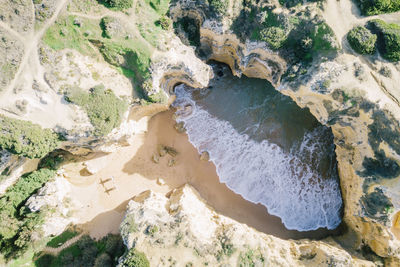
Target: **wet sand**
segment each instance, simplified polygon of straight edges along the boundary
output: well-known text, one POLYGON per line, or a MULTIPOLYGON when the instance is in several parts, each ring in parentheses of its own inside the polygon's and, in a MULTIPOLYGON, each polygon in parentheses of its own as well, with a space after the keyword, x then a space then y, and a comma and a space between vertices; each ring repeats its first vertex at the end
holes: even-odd
MULTIPOLYGON (((100 238, 109 233, 118 233, 119 226, 123 218, 128 201, 138 194, 149 189, 165 194, 174 189, 188 183, 195 187, 210 206, 223 215, 254 228, 259 231, 285 239, 299 239, 304 238, 319 239, 340 233, 339 229, 332 231, 321 229, 314 231, 302 232, 287 230, 278 217, 270 215, 264 206, 251 203, 232 191, 224 184, 220 183, 213 163, 201 161, 197 150, 189 141, 186 133, 178 133, 174 128, 173 111, 169 110, 159 113, 149 120, 147 131, 136 135, 133 144, 119 148, 113 153, 106 155, 95 155, 91 157, 106 157, 99 171, 92 175, 85 172, 84 161, 72 162, 64 166, 66 177, 72 186, 71 198, 82 204, 76 216, 78 224, 94 238, 100 238), (174 147, 179 153, 175 158, 176 162, 174 166, 168 167, 168 161, 173 158, 169 154, 160 158, 158 163, 153 162, 152 157, 157 151, 158 144, 174 147), (103 186, 98 182, 112 176, 114 181, 103 186), (116 190, 106 194, 105 189, 116 185, 116 190), (167 183, 163 185, 156 184, 160 177, 167 183)), ((140 123, 147 126, 147 120, 143 119, 140 123)))

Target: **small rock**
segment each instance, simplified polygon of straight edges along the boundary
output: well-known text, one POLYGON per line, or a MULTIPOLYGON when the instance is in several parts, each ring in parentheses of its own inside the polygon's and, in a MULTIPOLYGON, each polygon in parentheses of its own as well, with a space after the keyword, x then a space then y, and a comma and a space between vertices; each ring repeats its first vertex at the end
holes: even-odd
POLYGON ((207 151, 203 151, 200 156, 200 160, 205 161, 209 161, 209 153, 207 151))
POLYGON ((166 150, 165 146, 160 144, 160 146, 159 144, 157 148, 158 154, 161 158, 162 157, 166 155, 167 154, 167 150, 166 150))
POLYGON ((165 179, 159 178, 157 180, 157 184, 160 185, 164 185, 167 183, 163 180, 165 179))
POLYGON ((79 27, 83 26, 82 25, 82 23, 80 19, 79 18, 75 18, 73 22, 73 24, 79 27))
POLYGON ((179 154, 177 150, 175 148, 167 146, 165 146, 165 148, 168 154, 172 156, 173 157, 177 156, 179 154))
POLYGON ((184 126, 184 122, 179 122, 175 124, 174 127, 175 128, 177 132, 182 133, 186 132, 186 130, 184 126))
POLYGON ((169 159, 168 163, 168 167, 171 167, 175 165, 176 164, 176 160, 172 158, 170 159, 169 159))
POLYGON ((152 159, 153 162, 155 163, 159 163, 159 156, 157 154, 153 154, 152 159))

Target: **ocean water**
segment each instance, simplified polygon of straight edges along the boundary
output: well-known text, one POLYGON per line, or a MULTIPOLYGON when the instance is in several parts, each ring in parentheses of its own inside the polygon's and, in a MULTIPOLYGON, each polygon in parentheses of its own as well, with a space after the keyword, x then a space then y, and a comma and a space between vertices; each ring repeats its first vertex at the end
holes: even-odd
POLYGON ((280 217, 285 227, 292 230, 307 231, 321 228, 334 229, 340 224, 342 201, 339 187, 336 158, 334 151, 333 136, 330 129, 320 124, 308 110, 299 108, 290 98, 279 93, 266 80, 234 77, 227 66, 214 64, 215 77, 208 88, 196 89, 183 85, 175 87, 177 98, 173 105, 177 108, 177 121, 185 123, 190 142, 201 152, 208 151, 211 159, 215 164, 220 181, 224 183, 233 191, 243 196, 246 200, 264 205, 269 213, 280 217))

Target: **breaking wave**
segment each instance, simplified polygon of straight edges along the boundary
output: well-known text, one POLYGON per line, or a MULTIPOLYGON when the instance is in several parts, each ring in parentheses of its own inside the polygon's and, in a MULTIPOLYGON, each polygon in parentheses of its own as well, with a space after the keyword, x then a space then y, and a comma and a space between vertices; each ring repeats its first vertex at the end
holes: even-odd
POLYGON ((269 213, 280 217, 286 228, 301 231, 313 230, 323 227, 330 229, 336 228, 341 222, 340 212, 342 203, 338 182, 330 170, 335 169, 337 164, 332 165, 332 161, 325 162, 325 168, 329 171, 321 171, 321 164, 322 153, 326 153, 326 144, 320 139, 327 135, 328 128, 320 125, 305 134, 301 140, 286 152, 282 147, 265 139, 258 141, 253 139, 246 133, 237 131, 229 121, 222 120, 211 114, 201 105, 197 104, 192 95, 195 90, 203 90, 189 88, 184 85, 180 85, 175 88, 177 98, 173 105, 177 108, 176 114, 178 122, 184 122, 190 141, 199 152, 208 151, 211 159, 215 165, 220 181, 226 184, 231 190, 254 203, 259 203, 267 207, 269 213))

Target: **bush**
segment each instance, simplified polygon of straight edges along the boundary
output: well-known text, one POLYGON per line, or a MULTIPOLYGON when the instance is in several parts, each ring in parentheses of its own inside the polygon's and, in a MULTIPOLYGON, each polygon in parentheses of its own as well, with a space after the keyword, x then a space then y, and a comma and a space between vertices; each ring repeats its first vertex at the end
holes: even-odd
POLYGON ((362 26, 358 26, 350 30, 347 36, 347 39, 349 43, 353 50, 360 54, 371 54, 375 53, 375 44, 377 39, 376 35, 371 33, 368 29, 362 26))
POLYGON ((218 16, 222 16, 226 14, 229 2, 228 0, 209 0, 209 3, 212 11, 216 13, 218 16))
POLYGON ((123 10, 126 9, 131 8, 133 4, 133 0, 104 0, 104 1, 109 7, 114 8, 119 10, 123 10))
POLYGON ((172 22, 170 18, 164 15, 164 16, 161 17, 159 21, 161 28, 165 30, 170 30, 172 25, 172 22))
POLYGON ((260 39, 268 43, 272 49, 276 50, 282 47, 283 44, 286 39, 286 34, 284 30, 278 27, 270 27, 265 29, 261 30, 260 35, 260 39))
POLYGON ((40 126, 27 121, 9 118, 2 115, 0 115, 0 149, 3 149, 18 155, 30 158, 41 158, 58 147, 59 141, 58 135, 50 129, 44 129, 40 126))
POLYGON ((400 10, 400 0, 356 0, 361 10, 364 15, 375 15, 384 13, 395 12, 400 10))
POLYGON ((125 257, 121 264, 122 267, 150 267, 150 264, 145 254, 136 250, 134 247, 133 249, 131 249, 125 257))
POLYGON ((384 58, 390 61, 400 61, 400 25, 394 24, 390 24, 378 19, 375 19, 368 22, 369 26, 373 32, 377 34, 378 38, 378 48, 384 58))
POLYGON ((126 110, 128 106, 126 102, 117 97, 111 90, 105 90, 103 85, 92 88, 89 93, 79 88, 71 88, 66 94, 66 99, 70 102, 74 103, 82 107, 86 112, 94 128, 93 134, 96 136, 105 136, 121 124, 123 114, 126 110))

